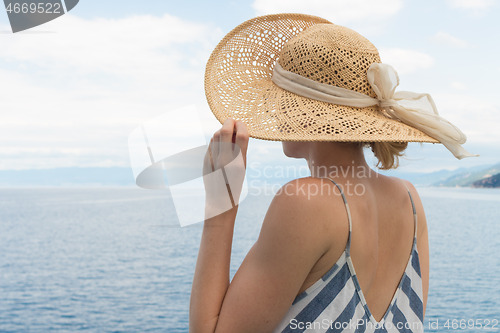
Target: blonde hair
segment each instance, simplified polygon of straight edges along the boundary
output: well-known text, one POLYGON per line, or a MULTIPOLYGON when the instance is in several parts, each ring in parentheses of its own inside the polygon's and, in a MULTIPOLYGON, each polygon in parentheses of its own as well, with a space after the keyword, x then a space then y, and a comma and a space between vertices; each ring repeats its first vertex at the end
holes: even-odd
POLYGON ((396 169, 399 165, 399 158, 404 155, 404 152, 408 145, 408 142, 365 142, 360 144, 364 147, 370 147, 375 156, 378 160, 377 167, 384 170, 392 169, 396 169))

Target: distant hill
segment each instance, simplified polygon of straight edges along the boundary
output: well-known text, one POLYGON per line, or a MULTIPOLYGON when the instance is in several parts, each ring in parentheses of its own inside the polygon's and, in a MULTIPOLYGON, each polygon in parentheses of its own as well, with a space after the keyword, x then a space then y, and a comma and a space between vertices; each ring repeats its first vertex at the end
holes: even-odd
POLYGON ((42 169, 20 170, 0 170, 0 187, 17 187, 46 186, 50 187, 69 186, 134 186, 135 182, 131 168, 121 167, 111 167, 107 168, 101 167, 91 167, 85 168, 71 167, 65 168, 42 169))
POLYGON ((394 176, 400 178, 405 179, 409 181, 413 184, 417 186, 430 186, 436 183, 442 182, 450 177, 455 174, 458 170, 441 170, 433 172, 422 173, 418 172, 402 172, 396 169, 387 171, 381 170, 377 171, 388 176, 394 176))
POLYGON ((431 184, 435 186, 458 187, 464 187, 473 186, 474 183, 490 177, 500 173, 500 163, 495 165, 487 167, 466 169, 461 169, 457 170, 454 174, 447 178, 443 180, 431 184))
POLYGON ((500 173, 490 177, 484 178, 480 180, 478 180, 472 183, 473 188, 474 187, 485 188, 500 188, 500 173))
MULTIPOLYGON (((0 187, 55 187, 88 186, 136 186, 134 177, 131 169, 127 167, 89 167, 85 168, 73 167, 65 168, 42 169, 20 170, 0 170, 0 187)), ((433 172, 403 172, 397 169, 384 171, 378 170, 383 174, 410 180, 414 185, 421 186, 443 186, 447 187, 466 186, 475 186, 480 187, 493 186, 495 178, 487 180, 490 177, 500 175, 500 164, 490 166, 484 166, 469 168, 463 168, 455 170, 441 170, 433 172), (480 183, 483 179, 484 183, 480 183)), ((272 177, 264 181, 270 182, 274 181, 284 183, 290 179, 282 179, 279 177, 272 177)), ((259 179, 255 177, 256 172, 247 172, 248 181, 259 179)))
POLYGON ((394 170, 380 170, 379 172, 383 174, 408 180, 418 186, 437 186, 441 187, 470 186, 475 181, 484 177, 488 172, 498 168, 500 173, 500 164, 493 166, 479 166, 468 168, 461 168, 453 170, 445 170, 447 169, 431 172, 403 172, 398 169, 394 170))

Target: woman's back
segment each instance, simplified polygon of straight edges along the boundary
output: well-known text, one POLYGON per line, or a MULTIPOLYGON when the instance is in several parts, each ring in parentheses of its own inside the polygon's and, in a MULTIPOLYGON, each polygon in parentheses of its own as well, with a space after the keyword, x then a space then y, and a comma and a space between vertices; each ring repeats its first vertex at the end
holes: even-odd
MULTIPOLYGON (((375 176, 363 178, 329 180, 328 178, 307 178, 298 181, 308 188, 309 193, 315 193, 311 200, 320 200, 325 208, 316 210, 317 215, 310 219, 319 221, 317 236, 331 241, 332 245, 312 268, 292 306, 276 331, 295 331, 301 327, 322 332, 325 325, 339 325, 351 321, 358 323, 357 328, 370 330, 379 324, 381 320, 410 325, 413 331, 419 331, 423 317, 424 296, 416 240, 416 215, 422 215, 422 228, 426 223, 418 195, 411 184, 406 185, 402 180, 375 174, 375 176), (312 191, 315 185, 321 191, 312 191), (414 196, 416 203, 412 202, 414 196)), ((427 273, 426 247, 424 248, 424 269, 427 273)), ((384 328, 390 328, 390 322, 384 328)))

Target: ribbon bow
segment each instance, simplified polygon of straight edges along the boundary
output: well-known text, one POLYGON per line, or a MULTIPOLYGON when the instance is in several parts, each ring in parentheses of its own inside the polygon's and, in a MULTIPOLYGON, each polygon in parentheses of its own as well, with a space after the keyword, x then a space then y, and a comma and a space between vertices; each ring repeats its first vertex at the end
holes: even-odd
POLYGON ((429 94, 404 91, 395 92, 396 87, 399 85, 399 76, 393 67, 389 65, 380 63, 373 63, 368 70, 367 75, 368 81, 375 92, 379 101, 379 105, 389 116, 415 128, 438 140, 459 159, 466 157, 479 156, 470 153, 460 145, 466 143, 466 137, 464 133, 454 125, 440 116, 433 100, 429 94))
POLYGON ((367 79, 378 97, 376 98, 351 90, 315 81, 284 69, 276 62, 273 71, 272 81, 279 87, 301 96, 333 104, 357 107, 365 107, 377 105, 392 119, 398 120, 423 132, 439 141, 458 159, 466 157, 479 156, 469 153, 460 145, 466 143, 466 135, 454 125, 439 115, 432 97, 428 94, 420 94, 406 91, 394 92, 399 83, 398 73, 388 64, 374 63, 368 68, 367 79))

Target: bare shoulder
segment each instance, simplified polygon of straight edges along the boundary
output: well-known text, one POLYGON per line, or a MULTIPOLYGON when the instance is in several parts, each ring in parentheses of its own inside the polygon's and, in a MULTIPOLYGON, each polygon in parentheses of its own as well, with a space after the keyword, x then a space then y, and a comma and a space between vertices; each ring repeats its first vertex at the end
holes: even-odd
POLYGON ((332 242, 332 237, 345 238, 343 234, 348 232, 345 221, 334 217, 345 215, 345 207, 337 189, 330 180, 319 178, 307 177, 293 180, 283 185, 277 192, 270 205, 263 224, 261 234, 274 234, 279 233, 288 235, 288 239, 301 238, 304 242, 315 243, 325 252, 332 242))
POLYGON ((404 184, 409 192, 413 201, 418 219, 418 223, 419 235, 420 235, 427 230, 427 225, 424 208, 421 199, 417 190, 415 186, 411 182, 407 180, 394 177, 390 177, 393 181, 404 184))
POLYGON ((340 209, 345 210, 342 200, 332 200, 332 196, 340 196, 340 193, 329 179, 320 178, 306 177, 296 179, 289 182, 282 186, 276 194, 270 206, 270 210, 277 210, 291 212, 301 217, 306 217, 310 216, 315 217, 319 214, 325 213, 330 214, 336 209, 340 209), (327 205, 329 209, 325 209, 327 205))
POLYGON ((424 316, 427 303, 427 299, 429 287, 429 246, 428 235, 427 222, 422 202, 415 186, 409 181, 393 177, 395 181, 398 181, 404 184, 409 191, 414 204, 417 216, 417 245, 419 256, 421 276, 422 278, 424 316))

